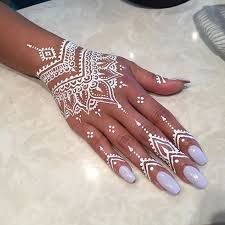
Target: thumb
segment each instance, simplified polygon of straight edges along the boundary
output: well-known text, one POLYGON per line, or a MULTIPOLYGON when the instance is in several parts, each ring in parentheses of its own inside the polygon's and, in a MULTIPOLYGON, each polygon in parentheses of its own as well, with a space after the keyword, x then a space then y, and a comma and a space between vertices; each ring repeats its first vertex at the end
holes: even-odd
POLYGON ((133 62, 129 62, 129 65, 132 72, 135 78, 141 85, 144 89, 152 93, 158 94, 161 95, 170 95, 178 93, 188 86, 185 86, 191 81, 179 79, 168 79, 150 72, 144 69, 137 65, 133 62))

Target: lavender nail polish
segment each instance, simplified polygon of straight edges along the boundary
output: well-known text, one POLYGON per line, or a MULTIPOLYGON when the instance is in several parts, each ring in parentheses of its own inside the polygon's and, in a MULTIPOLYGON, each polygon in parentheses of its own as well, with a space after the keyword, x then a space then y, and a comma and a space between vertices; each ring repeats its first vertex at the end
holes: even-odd
POLYGON ((121 166, 119 169, 119 173, 121 177, 129 183, 134 183, 136 179, 133 173, 129 168, 125 166, 121 166))
POLYGON ((193 160, 199 164, 199 165, 203 165, 207 163, 208 161, 204 153, 198 146, 193 145, 188 148, 188 152, 193 160))
POLYGON ((202 189, 206 188, 207 184, 207 181, 205 177, 201 174, 199 170, 192 166, 185 166, 183 172, 184 175, 191 184, 196 187, 200 189, 202 189))
POLYGON ((168 174, 164 172, 159 172, 156 177, 157 180, 161 186, 171 194, 175 195, 179 193, 181 189, 180 188, 179 184, 177 183, 173 177, 168 174))

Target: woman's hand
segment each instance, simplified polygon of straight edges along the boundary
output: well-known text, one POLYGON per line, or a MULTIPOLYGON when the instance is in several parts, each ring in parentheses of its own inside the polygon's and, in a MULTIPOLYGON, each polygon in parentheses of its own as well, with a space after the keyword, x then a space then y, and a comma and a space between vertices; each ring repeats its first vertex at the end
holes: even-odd
POLYGON ((171 113, 151 97, 148 92, 164 95, 168 95, 176 93, 182 90, 188 81, 178 80, 170 80, 142 69, 134 63, 123 58, 112 55, 103 54, 87 50, 77 46, 71 42, 64 40, 58 50, 50 46, 35 46, 31 43, 27 44, 30 49, 37 52, 40 56, 44 66, 38 69, 37 76, 47 85, 66 120, 70 127, 87 141, 101 158, 104 160, 113 171, 128 182, 131 183, 135 182, 135 177, 131 168, 125 158, 126 158, 142 171, 145 176, 161 189, 165 190, 172 194, 179 194, 180 188, 170 172, 152 157, 157 156, 170 167, 173 172, 182 180, 191 184, 198 188, 206 188, 207 181, 197 168, 196 163, 203 166, 207 160, 198 143, 191 134, 187 132, 171 113))

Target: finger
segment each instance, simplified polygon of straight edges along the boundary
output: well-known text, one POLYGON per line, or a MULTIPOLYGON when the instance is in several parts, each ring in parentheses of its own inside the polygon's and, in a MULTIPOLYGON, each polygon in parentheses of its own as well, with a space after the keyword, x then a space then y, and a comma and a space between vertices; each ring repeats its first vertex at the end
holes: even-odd
POLYGON ((160 130, 144 117, 133 108, 130 106, 123 104, 124 109, 130 113, 118 115, 117 117, 122 124, 129 130, 132 135, 149 149, 153 153, 166 163, 181 179, 193 185, 198 188, 205 188, 207 184, 205 177, 200 173, 195 164, 192 160, 172 144, 160 130))
POLYGON ((175 79, 168 79, 160 75, 157 75, 142 68, 136 64, 132 62, 129 63, 132 72, 136 79, 141 85, 144 89, 150 92, 161 95, 170 95, 175 94, 181 91, 185 88, 187 83, 191 83, 190 82, 189 80, 175 79))
POLYGON ((149 155, 130 133, 115 120, 107 116, 101 117, 101 123, 94 123, 98 128, 110 141, 116 148, 138 168, 142 171, 145 176, 150 180, 158 187, 165 190, 171 194, 177 194, 181 191, 179 186, 171 174, 163 167, 153 158, 149 156, 149 155))
POLYGON ((69 125, 70 123, 71 128, 87 141, 94 150, 116 174, 129 183, 134 183, 136 179, 134 174, 133 173, 131 168, 127 162, 114 150, 109 142, 103 134, 94 127, 90 125, 85 123, 79 124, 73 119, 70 118, 69 125))
POLYGON ((175 146, 187 155, 191 157, 191 159, 200 165, 203 165, 207 163, 207 158, 196 139, 186 130, 183 127, 169 111, 146 93, 143 93, 142 98, 143 104, 138 104, 135 100, 135 93, 133 96, 129 95, 131 101, 135 108, 139 111, 147 118, 151 121, 166 135, 169 140, 173 142, 175 146))

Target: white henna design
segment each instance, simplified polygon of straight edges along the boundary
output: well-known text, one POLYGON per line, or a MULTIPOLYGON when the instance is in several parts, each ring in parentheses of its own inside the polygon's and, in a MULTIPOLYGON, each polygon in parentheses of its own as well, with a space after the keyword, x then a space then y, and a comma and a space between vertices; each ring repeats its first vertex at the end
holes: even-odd
POLYGON ((99 116, 100 117, 101 117, 101 113, 100 115, 101 109, 96 109, 95 112, 95 114, 99 116))
MULTIPOLYGON (((115 96, 115 89, 117 86, 118 78, 124 75, 118 70, 126 68, 119 64, 116 56, 112 55, 103 54, 92 51, 81 49, 73 43, 65 40, 62 43, 57 59, 39 69, 36 75, 49 86, 52 93, 63 114, 66 119, 70 116, 76 116, 80 122, 79 114, 82 112, 89 114, 90 112, 95 110, 95 113, 100 117, 100 111, 96 109, 99 103, 104 103, 120 105, 115 96), (59 79, 64 73, 63 79, 59 79)), ((121 110, 125 111, 121 106, 121 110)), ((120 85, 125 86, 125 83, 120 85)))
POLYGON ((155 78, 156 78, 156 82, 160 84, 165 83, 166 83, 166 80, 164 79, 165 78, 160 75, 156 75, 155 78))
POLYGON ((127 85, 124 83, 122 82, 124 81, 120 81, 119 84, 119 88, 125 87, 129 86, 127 85))
POLYGON ((56 58, 56 54, 54 48, 51 47, 43 48, 40 49, 30 44, 27 44, 27 47, 32 48, 38 51, 39 54, 42 61, 54 59, 56 58))
POLYGON ((115 133, 115 126, 111 125, 108 126, 109 132, 115 133))
POLYGON ((165 117, 161 116, 162 119, 168 126, 173 132, 173 141, 177 148, 179 149, 180 147, 180 142, 184 142, 186 138, 187 139, 194 139, 194 137, 188 132, 183 130, 177 129, 176 129, 169 123, 165 117))
POLYGON ((57 60, 53 61, 49 64, 46 65, 39 69, 36 75, 43 81, 48 85, 49 82, 54 80, 56 78, 65 73, 68 73, 75 72, 76 65, 75 64, 75 55, 77 47, 74 43, 64 40, 61 45, 61 46, 58 58, 57 60))
POLYGON ((114 154, 105 152, 103 147, 101 146, 99 147, 100 151, 102 151, 106 157, 106 162, 109 167, 114 170, 114 166, 119 162, 124 162, 125 164, 125 162, 122 157, 117 154, 114 154))
POLYGON ((94 133, 91 131, 87 131, 87 137, 88 139, 92 139, 94 137, 94 133))
POLYGON ((122 71, 124 69, 126 69, 126 67, 122 65, 119 65, 119 70, 122 71))
POLYGON ((155 166, 160 166, 160 164, 156 162, 153 158, 144 158, 139 155, 131 146, 128 146, 129 151, 134 155, 140 160, 140 166, 143 173, 146 177, 148 177, 149 180, 151 180, 150 173, 150 171, 153 171, 155 166))
POLYGON ((144 102, 144 97, 140 96, 138 96, 137 99, 137 103, 139 104, 143 104, 144 102))
POLYGON ((176 172, 175 167, 175 163, 179 163, 179 158, 187 158, 188 160, 188 157, 178 149, 169 141, 165 138, 155 135, 151 134, 149 130, 142 125, 141 124, 141 123, 135 120, 137 125, 143 129, 146 134, 148 138, 148 141, 154 152, 157 156, 170 166, 171 169, 175 172, 176 172))
POLYGON ((118 104, 117 106, 123 113, 128 114, 124 108, 123 108, 121 104, 118 104))
POLYGON ((81 124, 81 115, 77 115, 79 116, 76 116, 76 120, 78 120, 81 124))
POLYGON ((85 50, 80 53, 80 58, 79 65, 80 71, 78 76, 72 76, 68 79, 60 82, 56 84, 52 91, 55 98, 58 103, 63 102, 64 108, 64 114, 66 118, 70 115, 77 115, 83 111, 88 114, 97 107, 100 102, 111 104, 118 104, 118 103, 115 97, 114 90, 117 84, 117 78, 123 75, 119 73, 118 74, 116 65, 117 63, 116 56, 103 56, 102 54, 90 51, 85 50), (73 102, 69 107, 66 103, 68 100, 73 102))

